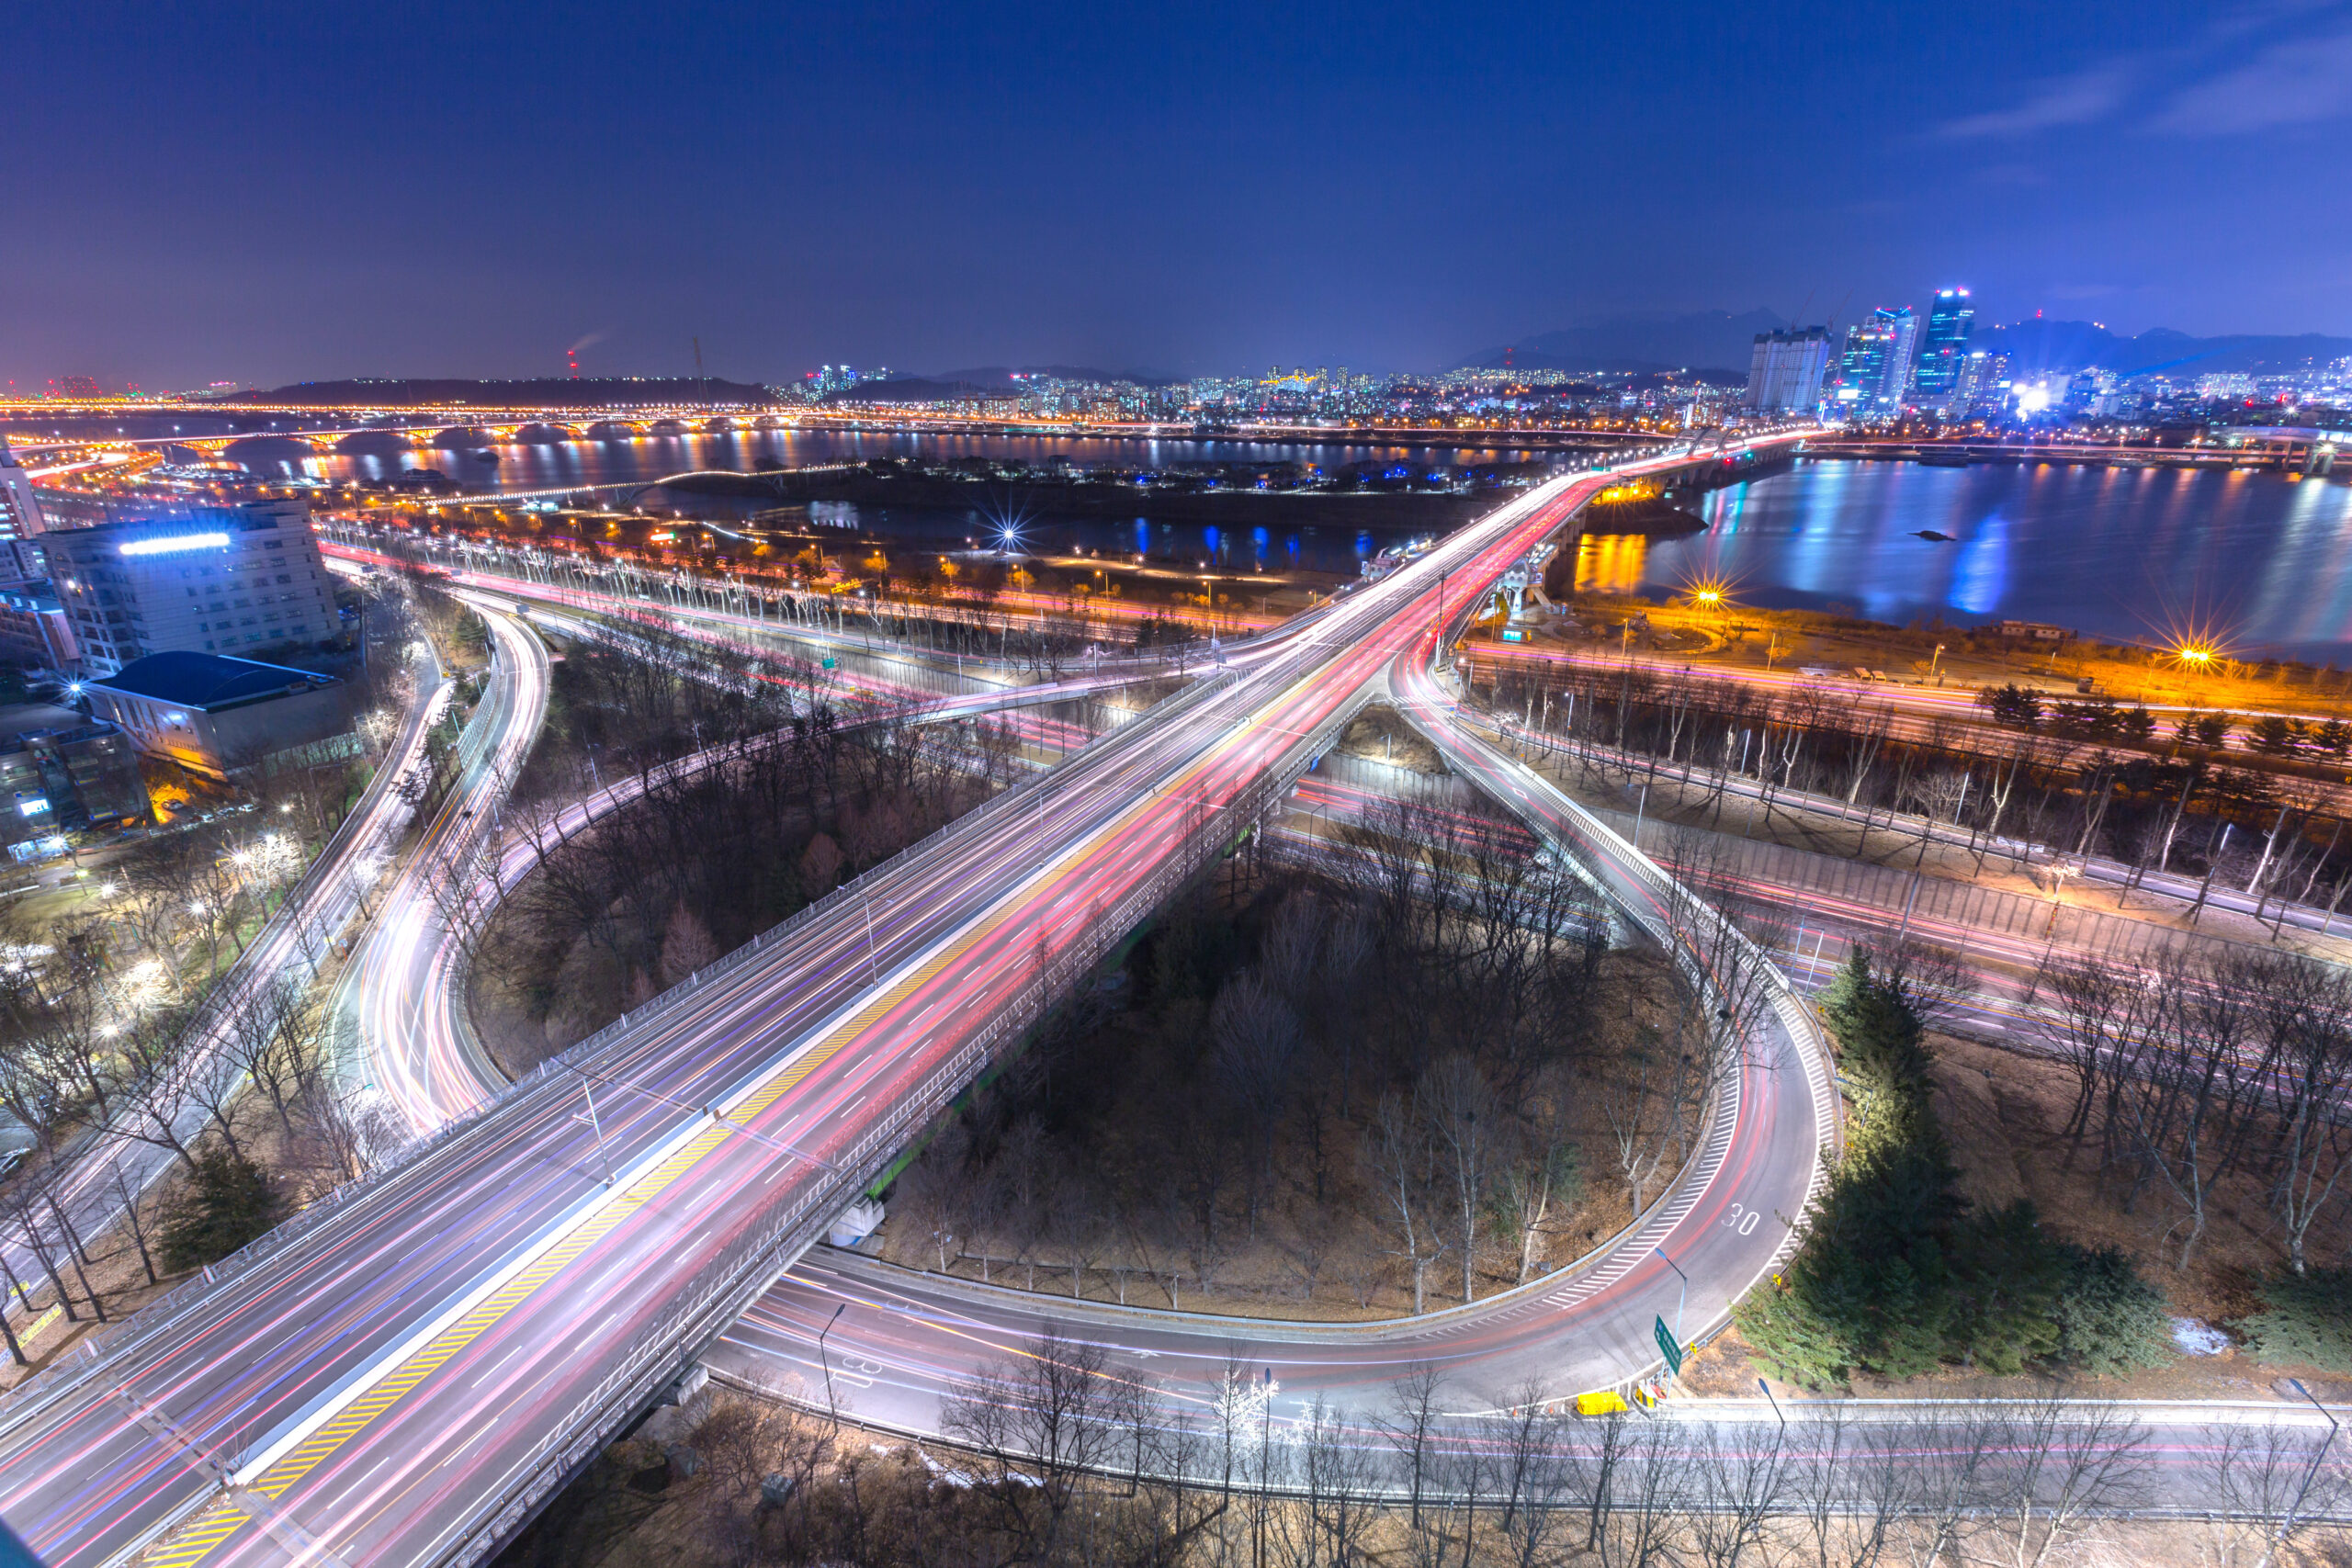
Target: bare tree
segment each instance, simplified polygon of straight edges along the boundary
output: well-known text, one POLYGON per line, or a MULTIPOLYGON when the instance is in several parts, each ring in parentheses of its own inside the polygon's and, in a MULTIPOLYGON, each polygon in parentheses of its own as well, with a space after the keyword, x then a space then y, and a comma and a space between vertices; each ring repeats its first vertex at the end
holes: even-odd
POLYGON ((1288 1003, 1247 970, 1221 987, 1210 1010, 1209 1021, 1214 1044, 1210 1066, 1216 1080, 1247 1125, 1253 1155, 1249 1187, 1249 1218, 1253 1234, 1272 1172, 1275 1143, 1301 1039, 1299 1021, 1288 1003))
POLYGON ((2214 1188, 2238 1162, 2249 1111, 2257 1100, 2263 1063, 2251 1053, 2251 1030, 2243 978, 2230 961, 2200 971, 2168 957, 2159 967, 2160 1003, 2154 1025, 2142 1037, 2122 1042, 2130 1055, 2114 1079, 2137 1175, 2135 1182, 2154 1179, 2182 1211, 2177 1267, 2186 1268, 2204 1233, 2214 1188))
POLYGON ((1674 1562, 1690 1506, 1691 1472, 1684 1433, 1678 1426, 1652 1419, 1632 1429, 1611 1472, 1607 1527, 1600 1532, 1598 1555, 1606 1568, 1652 1568, 1674 1562))
POLYGON ((2146 1429, 2129 1415, 2109 1404, 2081 1405, 2048 1393, 2027 1403, 2008 1422, 2013 1472, 2001 1498, 2007 1507, 1998 1525, 1998 1558, 2011 1568, 2038 1568, 2051 1553, 2082 1535, 2094 1519, 2143 1499, 2148 1462, 2146 1429))
POLYGON ((1690 1464, 1697 1478, 1691 1531, 1698 1559, 1711 1568, 1740 1568, 1741 1562, 1765 1554, 1769 1527, 1783 1503, 1783 1490, 1793 1466, 1778 1435, 1770 1442, 1758 1442, 1751 1434, 1713 1424, 1691 1448, 1690 1464))
POLYGON ((1458 1053, 1439 1059, 1416 1085, 1415 1102, 1441 1171, 1442 1233, 1461 1261, 1462 1301, 1474 1301, 1477 1247, 1489 1213, 1498 1171, 1503 1162, 1501 1146, 1510 1134, 1509 1123, 1476 1060, 1458 1053))
POLYGON ((1351 1568, 1371 1560, 1367 1544, 1380 1513, 1380 1492, 1375 1463, 1358 1435, 1318 1393, 1295 1429, 1292 1477, 1301 1497, 1297 1529, 1287 1559, 1298 1568, 1351 1568))
POLYGON ((1433 1478, 1442 1437, 1441 1395, 1444 1386, 1444 1375, 1432 1365, 1417 1365, 1391 1387, 1385 1408, 1373 1418, 1374 1426, 1385 1439, 1397 1466, 1408 1507, 1409 1524, 1416 1532, 1421 1529, 1423 1510, 1433 1478))
POLYGON ((2340 1107, 2352 1085, 2352 977, 2339 967, 2283 953, 2262 961, 2247 977, 2258 981, 2252 998, 2263 1034, 2262 1056, 2272 1068, 2258 1078, 2271 1142, 2266 1159, 2270 1210, 2287 1242, 2290 1265, 2299 1275, 2306 1269, 2306 1245, 2312 1225, 2337 1197, 2352 1144, 2340 1107))
POLYGON ((1571 1519, 1566 1505, 1575 1482, 1575 1468, 1568 1453, 1568 1435, 1562 1418, 1545 1404, 1539 1384, 1532 1378, 1517 1391, 1511 1410, 1486 1420, 1485 1440, 1494 1455, 1493 1506, 1500 1510, 1494 1526, 1502 1541, 1506 1568, 1544 1568, 1560 1557, 1571 1519))
POLYGON ((77 1322, 81 1319, 58 1269, 56 1252, 45 1232, 44 1209, 33 1189, 34 1183, 20 1181, 0 1187, 0 1208, 15 1224, 49 1280, 58 1303, 69 1322, 77 1322))
POLYGON ((1102 1346, 1063 1339, 1051 1326, 1019 1357, 992 1362, 954 1385, 941 1410, 942 1430, 972 1455, 986 1517, 1015 1550, 1014 1562, 1057 1562, 1066 1538, 1081 1526, 1076 1516, 1087 1476, 1124 1469, 1135 1430, 1144 1418, 1133 1406, 1141 1396, 1135 1382, 1112 1374, 1102 1346))
POLYGON ((2265 1568, 2291 1533, 2292 1522, 2339 1506, 2345 1490, 2342 1472, 2328 1472, 2323 1463, 2334 1432, 2276 1423, 2255 1426, 2223 1421, 2211 1431, 2199 1491, 2209 1498, 2207 1551, 2214 1568, 2233 1568, 2249 1562, 2265 1568))
POLYGON ((2015 1478, 2000 1474, 2000 1461, 2008 1438, 2004 1419, 1988 1407, 1965 1405, 1919 1420, 1907 1435, 1915 1454, 1912 1463, 1914 1508, 1905 1534, 1914 1562, 1927 1568, 1949 1555, 1956 1562, 1964 1561, 1966 1535, 1983 1520, 1986 1508, 2003 1496, 2001 1488, 2015 1478))
POLYGON ((1424 1310, 1427 1271, 1444 1252, 1438 1211, 1444 1199, 1440 1155, 1421 1118, 1414 1114, 1394 1092, 1382 1096, 1364 1137, 1363 1163, 1395 1244, 1386 1250, 1405 1259, 1409 1270, 1415 1314, 1424 1310))
POLYGON ((1566 1216, 1583 1191, 1577 1146, 1565 1136, 1572 1090, 1553 1073, 1538 1082, 1520 1107, 1520 1134, 1512 1156, 1502 1163, 1496 1189, 1497 1211, 1518 1239, 1515 1284, 1524 1284, 1533 1270, 1537 1250, 1544 1236, 1555 1228, 1555 1216, 1566 1216))
POLYGON ((158 1275, 152 1258, 148 1243, 146 1220, 141 1209, 141 1193, 125 1169, 121 1156, 118 1155, 108 1159, 107 1168, 109 1182, 121 1204, 126 1228, 131 1235, 144 1273, 151 1286, 158 1281, 158 1275))
POLYGON ((409 1129, 379 1101, 348 1088, 319 1080, 313 1083, 305 1101, 304 1127, 326 1149, 331 1163, 344 1180, 360 1179, 372 1172, 409 1140, 409 1129))
POLYGON ((1801 1417, 1792 1427, 1794 1450, 1802 1455, 1792 1477, 1793 1489, 1802 1500, 1803 1533, 1817 1568, 1875 1568, 1893 1545, 1897 1520, 1910 1508, 1910 1456, 1903 1436, 1890 1427, 1881 1427, 1866 1438, 1841 1406, 1834 1404, 1801 1417))
POLYGON ((1620 1056, 1602 1081, 1598 1101, 1610 1134, 1619 1172, 1626 1182, 1634 1215, 1645 1213, 1647 1186, 1657 1175, 1670 1144, 1673 1089, 1678 1077, 1655 1030, 1645 1025, 1639 1030, 1634 1043, 1620 1056))
POLYGON ((120 1038, 128 1071, 119 1094, 119 1112, 112 1123, 119 1135, 165 1148, 192 1168, 195 1155, 176 1124, 188 1105, 188 1084, 195 1072, 170 1018, 149 1017, 126 1029, 120 1038))
POLYGON ((220 1049, 229 1063, 268 1099, 288 1138, 294 1136, 293 1105, 300 1097, 317 1059, 318 1042, 314 1034, 315 1018, 301 983, 290 975, 257 981, 248 992, 225 1010, 220 1034, 220 1049))
POLYGON ((2075 1099, 2061 1132, 2071 1140, 2066 1163, 2070 1167, 2086 1134, 2102 1083, 2117 1066, 2120 1041, 2138 1027, 2143 989, 2140 976, 2093 954, 2052 956, 2044 961, 2034 978, 2030 998, 2041 1004, 2031 1016, 2032 1026, 2070 1070, 2075 1079, 2075 1099))

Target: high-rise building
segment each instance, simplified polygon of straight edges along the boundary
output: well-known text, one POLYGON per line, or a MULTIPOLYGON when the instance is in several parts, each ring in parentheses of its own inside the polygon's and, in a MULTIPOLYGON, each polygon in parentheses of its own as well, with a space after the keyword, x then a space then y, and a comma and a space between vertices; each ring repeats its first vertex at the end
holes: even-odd
POLYGON ((122 523, 46 534, 42 541, 55 590, 68 613, 84 674, 108 674, 141 658, 170 649, 245 653, 265 649, 314 647, 340 635, 341 622, 304 502, 297 500, 253 502, 163 522, 122 523))
POLYGON ((1917 316, 1909 308, 1881 307, 1847 331, 1835 400, 1852 412, 1878 412, 1900 407, 1910 379, 1917 327, 1917 316))
POLYGON ((4 437, 0 437, 0 585, 19 584, 40 576, 40 568, 30 541, 45 531, 44 519, 29 477, 9 451, 4 437))
POLYGON ((1882 318, 1886 312, 1875 311, 1862 321, 1850 325, 1846 331, 1834 400, 1852 412, 1865 412, 1876 407, 1894 344, 1894 331, 1882 318))
POLYGON ((1968 290, 1962 288, 1940 289, 1929 312, 1913 385, 1918 403, 1925 408, 1946 409, 1963 392, 1962 380, 1973 327, 1973 309, 1968 290))
POLYGON ((1918 318, 1908 306, 1892 309, 1881 308, 1872 314, 1886 322, 1893 335, 1882 379, 1874 396, 1883 408, 1900 408, 1910 385, 1918 348, 1918 318))
POLYGON ((1754 338, 1746 406, 1761 412, 1810 411, 1819 403, 1830 355, 1830 336, 1826 325, 1758 334, 1754 338))

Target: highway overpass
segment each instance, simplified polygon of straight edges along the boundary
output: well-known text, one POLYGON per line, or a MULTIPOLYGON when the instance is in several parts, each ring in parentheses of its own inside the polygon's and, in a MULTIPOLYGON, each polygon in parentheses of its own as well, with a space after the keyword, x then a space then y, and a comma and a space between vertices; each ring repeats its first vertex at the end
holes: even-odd
MULTIPOLYGON (((1413 567, 1317 613, 1259 670, 1227 671, 956 825, 586 1042, 482 1111, 415 1146, 390 1172, 322 1206, 158 1303, 100 1348, 52 1370, 0 1407, 0 1513, 52 1563, 99 1563, 147 1550, 149 1561, 471 1561, 483 1555, 697 1357, 922 1122, 1153 907, 1274 802, 1398 663, 1427 663, 1439 620, 1551 532, 1602 481, 1558 481, 1456 536, 1413 567), (593 1085, 601 1128, 581 1115, 593 1085)), ((1718 1312, 1786 1238, 1719 1236, 1696 1312, 1718 1312)), ((1765 1160, 1736 1113, 1724 1128, 1724 1169, 1765 1160)), ((1644 1268, 1630 1257, 1595 1264, 1596 1293, 1644 1268)))

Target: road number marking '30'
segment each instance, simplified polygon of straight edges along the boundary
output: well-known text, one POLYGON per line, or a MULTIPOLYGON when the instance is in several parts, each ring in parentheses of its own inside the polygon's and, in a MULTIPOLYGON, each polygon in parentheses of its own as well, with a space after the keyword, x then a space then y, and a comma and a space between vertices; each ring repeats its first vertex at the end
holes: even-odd
POLYGON ((882 1363, 865 1358, 850 1355, 842 1357, 835 1375, 840 1381, 863 1388, 870 1388, 875 1378, 886 1371, 882 1363))
POLYGON ((1735 1229, 1738 1235, 1747 1236, 1754 1232, 1760 1219, 1760 1212, 1748 1208, 1737 1203, 1732 1203, 1729 1214, 1724 1223, 1727 1227, 1735 1229))

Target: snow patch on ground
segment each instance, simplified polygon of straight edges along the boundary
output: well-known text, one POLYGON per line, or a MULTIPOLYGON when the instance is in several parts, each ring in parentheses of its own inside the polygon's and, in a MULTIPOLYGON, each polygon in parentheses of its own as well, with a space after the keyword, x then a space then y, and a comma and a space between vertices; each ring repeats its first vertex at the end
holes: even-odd
POLYGON ((2228 1336, 2221 1330, 2193 1317, 2173 1317, 2171 1321, 2171 1337, 2176 1348, 2186 1354, 2196 1356, 2218 1356, 2231 1347, 2228 1336))

